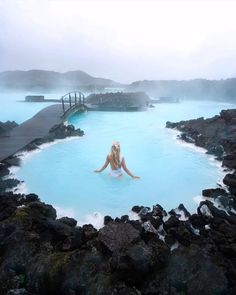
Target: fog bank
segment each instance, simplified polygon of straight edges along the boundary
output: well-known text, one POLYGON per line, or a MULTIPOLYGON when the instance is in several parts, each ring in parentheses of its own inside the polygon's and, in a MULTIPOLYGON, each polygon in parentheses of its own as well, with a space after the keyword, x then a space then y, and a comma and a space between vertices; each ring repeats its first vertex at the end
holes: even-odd
POLYGON ((0 71, 17 70, 42 69, 63 72, 80 69, 94 76, 104 77, 124 83, 130 83, 137 80, 152 79, 190 79, 199 78, 216 79, 232 77, 236 75, 235 63, 236 53, 236 20, 235 16, 236 2, 232 1, 113 1, 101 1, 43 0, 39 1, 29 0, 9 0, 0 2, 0 71))

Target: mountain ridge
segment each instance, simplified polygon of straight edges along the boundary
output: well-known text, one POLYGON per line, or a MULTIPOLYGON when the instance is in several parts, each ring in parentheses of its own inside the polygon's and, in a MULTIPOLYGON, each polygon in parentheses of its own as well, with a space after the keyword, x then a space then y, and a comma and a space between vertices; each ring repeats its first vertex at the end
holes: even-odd
POLYGON ((124 88, 125 91, 130 92, 145 92, 154 99, 161 97, 172 97, 182 99, 196 99, 200 100, 207 99, 222 101, 236 102, 236 78, 221 79, 217 80, 216 79, 212 80, 201 78, 186 80, 143 80, 135 81, 129 84, 124 84, 105 78, 95 77, 81 70, 77 70, 62 72, 34 69, 26 70, 22 70, 6 71, 0 72, 0 89, 10 91, 19 90, 35 92, 42 92, 58 90, 68 91, 77 90, 92 92, 101 92, 106 91, 106 88, 124 88))
POLYGON ((210 99, 219 100, 236 101, 236 78, 232 78, 216 80, 212 80, 200 78, 195 79, 187 80, 146 80, 136 81, 130 84, 126 87, 126 91, 141 91, 145 92, 150 96, 157 98, 163 96, 169 96, 178 98, 183 99, 187 98, 198 99, 210 99))
POLYGON ((81 70, 69 71, 62 73, 54 71, 41 70, 35 69, 24 71, 25 70, 6 71, 0 72, 0 88, 6 89, 25 90, 31 91, 36 90, 68 89, 68 90, 80 88, 93 88, 118 87, 123 85, 117 82, 110 79, 102 78, 98 77, 94 77, 81 70))

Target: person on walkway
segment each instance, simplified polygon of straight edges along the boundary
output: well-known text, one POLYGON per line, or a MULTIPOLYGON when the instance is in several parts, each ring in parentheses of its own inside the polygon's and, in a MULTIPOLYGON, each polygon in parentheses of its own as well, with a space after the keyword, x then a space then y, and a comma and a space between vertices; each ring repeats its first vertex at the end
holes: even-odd
POLYGON ((136 179, 140 178, 140 177, 133 175, 129 170, 126 165, 124 157, 120 155, 120 146, 119 142, 113 142, 113 145, 112 143, 110 154, 107 155, 106 160, 104 164, 101 169, 97 169, 93 172, 97 172, 99 173, 106 169, 109 164, 110 164, 111 170, 110 175, 113 177, 121 177, 122 175, 122 171, 121 167, 131 178, 136 179))

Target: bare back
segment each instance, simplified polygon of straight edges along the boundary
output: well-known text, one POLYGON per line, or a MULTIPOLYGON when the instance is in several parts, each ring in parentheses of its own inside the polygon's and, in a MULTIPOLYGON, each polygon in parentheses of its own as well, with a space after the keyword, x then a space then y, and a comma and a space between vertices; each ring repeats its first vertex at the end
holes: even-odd
POLYGON ((106 169, 109 164, 110 164, 112 172, 112 173, 115 177, 120 176, 118 177, 122 176, 122 173, 121 168, 123 168, 123 169, 127 174, 133 178, 140 178, 140 177, 133 175, 129 170, 126 165, 126 163, 124 157, 120 155, 115 160, 114 157, 113 158, 112 154, 108 154, 106 158, 106 160, 104 164, 100 169, 96 169, 95 172, 101 172, 105 169, 106 169))
POLYGON ((120 162, 117 167, 117 165, 116 165, 114 161, 112 156, 111 155, 110 153, 107 157, 107 159, 108 159, 112 170, 116 170, 121 168, 122 166, 123 157, 121 157, 120 162))

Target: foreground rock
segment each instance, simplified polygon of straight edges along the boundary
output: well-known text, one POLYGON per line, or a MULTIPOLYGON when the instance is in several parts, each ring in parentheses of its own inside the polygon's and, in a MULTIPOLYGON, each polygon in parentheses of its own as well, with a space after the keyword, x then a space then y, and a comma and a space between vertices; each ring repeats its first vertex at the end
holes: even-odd
MULTIPOLYGON (((151 209, 142 207, 139 213, 140 221, 131 221, 127 219, 110 220, 107 225, 98 231, 91 225, 77 226, 75 220, 68 218, 56 219, 56 210, 51 206, 40 202, 35 194, 27 195, 9 193, 0 196, 0 294, 41 294, 45 295, 62 294, 72 294, 105 295, 118 294, 122 295, 179 294, 236 294, 236 216, 232 215, 228 220, 218 216, 212 209, 211 202, 201 204, 199 208, 200 214, 192 214, 187 222, 179 220, 178 214, 172 213, 167 220, 166 212, 157 204, 151 209), (203 206, 207 207, 211 215, 207 216, 200 210, 203 206), (158 227, 154 220, 159 220, 158 227)), ((178 210, 186 211, 182 204, 178 210)))

